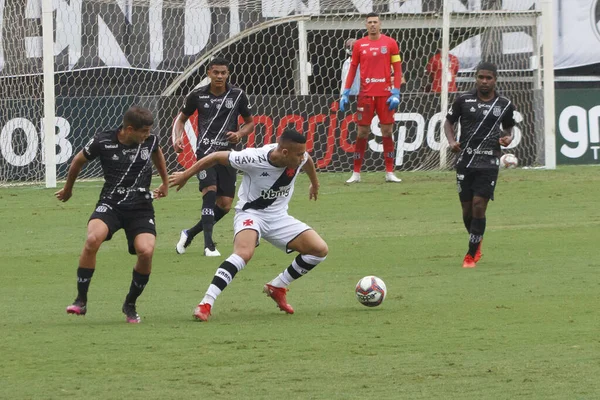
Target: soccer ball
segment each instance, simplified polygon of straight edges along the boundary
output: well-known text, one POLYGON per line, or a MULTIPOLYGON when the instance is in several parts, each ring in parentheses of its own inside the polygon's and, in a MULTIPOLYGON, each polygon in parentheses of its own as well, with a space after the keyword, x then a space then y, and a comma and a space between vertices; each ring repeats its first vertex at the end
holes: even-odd
POLYGON ((379 278, 375 276, 365 276, 356 284, 355 292, 357 299, 360 303, 368 307, 374 307, 380 305, 384 301, 387 291, 385 283, 379 278))
POLYGON ((513 168, 517 167, 518 163, 518 160, 516 156, 512 154, 504 154, 500 159, 500 163, 501 167, 506 168, 513 168))

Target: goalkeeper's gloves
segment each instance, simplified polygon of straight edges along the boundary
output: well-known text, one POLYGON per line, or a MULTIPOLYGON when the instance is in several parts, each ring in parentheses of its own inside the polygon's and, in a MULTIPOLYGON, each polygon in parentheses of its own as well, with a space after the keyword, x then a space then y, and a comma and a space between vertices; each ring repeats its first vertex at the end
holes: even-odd
POLYGON ((400 100, 400 89, 394 88, 392 89, 391 90, 391 94, 389 98, 388 98, 386 102, 389 106, 389 110, 394 110, 398 107, 400 100))
POLYGON ((349 103, 349 101, 350 89, 345 89, 342 93, 341 100, 340 98, 339 106, 341 111, 345 111, 347 106, 349 103))

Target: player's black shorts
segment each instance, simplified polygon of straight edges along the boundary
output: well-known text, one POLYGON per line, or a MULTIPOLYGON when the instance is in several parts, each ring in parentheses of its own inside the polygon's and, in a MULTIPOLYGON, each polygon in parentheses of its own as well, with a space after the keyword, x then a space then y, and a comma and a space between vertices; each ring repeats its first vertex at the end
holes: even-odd
POLYGON ((199 190, 201 191, 205 188, 214 185, 217 187, 217 196, 231 197, 232 199, 235 195, 236 177, 236 171, 233 167, 221 165, 219 164, 198 173, 197 176, 199 180, 199 190))
POLYGON ((498 173, 498 168, 485 169, 463 168, 457 168, 456 172, 457 188, 461 202, 467 202, 472 201, 473 197, 476 196, 494 200, 494 191, 497 183, 498 173))
POLYGON ((102 220, 109 227, 109 232, 105 241, 111 240, 113 234, 123 227, 125 231, 128 243, 128 249, 129 253, 135 255, 136 253, 134 245, 134 240, 136 236, 142 233, 149 233, 156 236, 156 232, 154 210, 151 203, 141 204, 135 207, 121 207, 101 200, 97 203, 95 211, 91 215, 89 220, 96 219, 102 220))

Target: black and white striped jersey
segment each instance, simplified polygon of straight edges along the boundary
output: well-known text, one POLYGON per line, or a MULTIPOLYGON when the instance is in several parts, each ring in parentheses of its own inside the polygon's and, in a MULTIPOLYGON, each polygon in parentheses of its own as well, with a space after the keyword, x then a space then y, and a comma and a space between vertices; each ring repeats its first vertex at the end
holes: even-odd
POLYGON ((505 97, 495 94, 494 98, 489 101, 483 101, 478 98, 476 89, 457 97, 446 117, 452 123, 460 122, 460 138, 461 150, 456 161, 456 167, 477 168, 498 168, 501 149, 499 142, 501 134, 501 126, 506 129, 515 126, 514 113, 515 107, 511 101, 505 97))
POLYGON ((118 141, 117 136, 121 128, 118 129, 97 133, 83 149, 84 156, 89 160, 99 158, 103 172, 105 182, 100 195, 100 199, 119 205, 128 206, 151 202, 152 198, 150 188, 152 173, 152 154, 158 150, 159 146, 157 136, 151 134, 144 143, 127 146, 118 141))
POLYGON ((229 155, 229 163, 235 168, 244 172, 242 182, 238 191, 238 200, 235 209, 245 211, 260 210, 273 215, 287 213, 288 205, 293 193, 296 177, 308 159, 308 153, 305 153, 304 160, 298 168, 275 167, 269 160, 269 154, 276 148, 277 144, 270 144, 259 148, 248 148, 241 151, 232 151, 229 155))
POLYGON ((234 132, 238 130, 238 116, 247 117, 251 116, 251 107, 247 96, 242 89, 227 84, 225 93, 220 96, 213 95, 210 91, 210 85, 203 86, 192 91, 186 98, 181 112, 189 117, 196 111, 198 112, 198 136, 196 154, 199 159, 206 155, 216 151, 231 149, 235 146, 227 141, 226 133, 230 131, 234 132))

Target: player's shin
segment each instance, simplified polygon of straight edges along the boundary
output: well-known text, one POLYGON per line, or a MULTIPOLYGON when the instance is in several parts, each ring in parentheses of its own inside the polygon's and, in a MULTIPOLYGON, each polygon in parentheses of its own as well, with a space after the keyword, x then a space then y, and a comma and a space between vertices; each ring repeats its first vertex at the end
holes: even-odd
POLYGON ((468 254, 474 257, 476 253, 480 243, 482 241, 485 230, 486 224, 486 218, 472 218, 470 233, 469 242, 469 247, 468 254))
POLYGON ((471 226, 472 222, 472 216, 470 215, 463 215, 463 219, 464 225, 468 233, 470 233, 471 226))
POLYGON ((87 302, 87 295, 92 276, 93 276, 95 269, 79 267, 77 271, 77 290, 78 292, 77 299, 85 303, 87 302))
POLYGON ((357 138, 355 145, 355 149, 353 157, 354 157, 353 164, 353 171, 356 173, 360 173, 362 166, 367 145, 367 138, 357 138))
POLYGON ((212 238, 213 228, 215 221, 214 211, 216 204, 216 191, 207 191, 203 197, 202 216, 201 218, 205 244, 205 248, 208 248, 214 246, 212 238))
POLYGON ((132 273, 132 279, 129 292, 126 297, 125 302, 127 304, 135 304, 138 298, 142 293, 148 282, 150 274, 142 274, 134 269, 132 273))
MULTIPOLYGON (((188 236, 188 240, 191 241, 198 234, 203 231, 203 220, 201 219, 197 224, 190 228, 186 230, 188 236)), ((217 206, 215 206, 214 211, 214 225, 227 214, 224 210, 217 206)))
POLYGON ((242 258, 236 254, 232 254, 219 266, 205 295, 200 304, 208 304, 212 306, 219 295, 232 281, 236 274, 244 268, 246 264, 242 258))
POLYGON ((395 152, 394 154, 395 149, 395 145, 394 141, 392 137, 383 137, 383 145, 385 165, 386 172, 393 172, 394 170, 395 152))
POLYGON ((301 277, 310 271, 327 257, 319 257, 311 255, 301 255, 299 254, 287 268, 269 283, 271 286, 278 287, 286 287, 293 281, 301 277))

